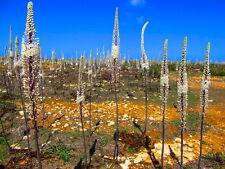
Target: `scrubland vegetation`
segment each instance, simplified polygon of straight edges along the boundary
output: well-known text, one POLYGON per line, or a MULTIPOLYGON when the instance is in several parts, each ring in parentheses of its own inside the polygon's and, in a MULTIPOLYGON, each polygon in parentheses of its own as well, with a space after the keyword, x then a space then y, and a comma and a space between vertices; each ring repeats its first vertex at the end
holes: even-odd
POLYGON ((12 40, 10 41, 9 50, 5 52, 5 57, 0 58, 0 117, 0 168, 73 168, 77 169, 82 168, 158 168, 210 168, 217 169, 225 167, 225 122, 225 108, 224 104, 225 96, 225 64, 210 63, 210 42, 206 47, 205 62, 186 62, 186 56, 188 52, 188 37, 184 38, 183 47, 181 46, 181 58, 179 62, 168 61, 169 55, 166 50, 169 46, 169 40, 165 39, 162 61, 152 61, 148 60, 144 45, 144 33, 147 28, 148 22, 143 25, 142 31, 140 30, 141 40, 140 45, 141 59, 134 61, 125 59, 119 60, 120 49, 118 9, 116 9, 115 16, 111 55, 102 54, 102 58, 94 57, 94 51, 90 51, 90 56, 82 56, 76 59, 56 59, 54 50, 50 59, 42 58, 42 53, 36 33, 33 17, 33 3, 29 1, 25 34, 21 42, 22 46, 20 51, 20 44, 17 36, 14 49, 12 40))

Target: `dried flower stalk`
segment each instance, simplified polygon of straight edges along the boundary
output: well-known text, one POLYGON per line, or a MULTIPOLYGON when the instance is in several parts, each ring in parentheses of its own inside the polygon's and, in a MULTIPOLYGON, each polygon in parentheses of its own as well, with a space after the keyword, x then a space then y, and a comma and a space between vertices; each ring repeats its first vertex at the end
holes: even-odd
POLYGON ((118 104, 117 89, 119 81, 119 65, 118 61, 120 45, 119 31, 118 14, 118 8, 116 8, 115 15, 114 27, 113 34, 112 48, 111 57, 112 77, 112 84, 114 85, 114 89, 116 109, 116 120, 115 139, 114 157, 114 159, 117 163, 118 159, 119 149, 118 145, 119 133, 119 119, 118 104))
POLYGON ((34 131, 35 142, 37 154, 38 164, 38 169, 42 169, 42 164, 40 154, 39 142, 38 137, 38 128, 37 124, 38 110, 38 105, 40 101, 39 98, 40 95, 39 90, 40 75, 39 66, 39 43, 38 38, 35 37, 35 35, 36 31, 34 27, 33 12, 33 3, 29 1, 27 8, 28 11, 27 16, 26 29, 24 35, 22 46, 22 54, 23 76, 23 87, 25 96, 29 99, 27 110, 29 110, 32 119, 34 131))
POLYGON ((201 108, 201 119, 200 136, 200 151, 198 165, 198 169, 202 168, 201 167, 202 149, 203 135, 205 112, 208 106, 208 96, 210 81, 210 72, 209 61, 210 47, 210 43, 208 43, 207 46, 206 52, 205 63, 203 72, 201 88, 200 94, 201 108))
POLYGON ((164 159, 164 151, 165 133, 165 119, 166 107, 168 95, 169 87, 169 73, 167 59, 167 50, 168 40, 166 39, 164 43, 164 57, 161 66, 160 86, 161 97, 162 105, 161 110, 162 108, 162 144, 161 161, 161 165, 163 169, 164 167, 163 163, 164 159))
POLYGON ((144 132, 145 134, 147 130, 148 116, 148 98, 147 87, 148 77, 147 73, 148 73, 149 66, 148 62, 147 57, 144 46, 144 33, 147 26, 149 22, 147 22, 143 25, 141 35, 141 46, 142 62, 141 67, 142 67, 144 75, 145 91, 145 121, 144 128, 144 132))
POLYGON ((180 63, 179 70, 178 82, 177 84, 178 90, 178 111, 180 112, 181 122, 181 159, 180 161, 181 165, 181 169, 183 169, 183 149, 184 135, 184 131, 186 124, 185 125, 187 102, 187 96, 188 88, 187 79, 186 64, 186 60, 187 42, 187 37, 184 38, 182 54, 182 59, 180 63))
POLYGON ((84 130, 84 126, 83 113, 83 104, 85 99, 84 92, 84 87, 82 79, 83 67, 84 62, 84 58, 82 55, 80 59, 79 69, 78 80, 77 97, 76 103, 77 103, 79 107, 80 119, 82 128, 83 142, 84 146, 85 164, 85 168, 89 167, 86 165, 88 164, 87 161, 87 149, 86 138, 84 130))

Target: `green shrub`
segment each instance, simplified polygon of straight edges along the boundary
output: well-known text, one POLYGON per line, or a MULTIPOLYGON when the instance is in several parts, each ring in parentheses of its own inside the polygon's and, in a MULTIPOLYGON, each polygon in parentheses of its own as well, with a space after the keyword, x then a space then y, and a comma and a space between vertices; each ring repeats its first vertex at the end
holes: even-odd
POLYGON ((168 64, 169 73, 171 71, 176 71, 176 64, 174 63, 170 64, 168 64))
POLYGON ((69 161, 71 157, 70 153, 70 149, 64 145, 58 145, 60 146, 53 145, 51 147, 50 145, 46 151, 45 151, 46 153, 58 155, 64 162, 68 162, 69 161))
POLYGON ((132 153, 136 153, 136 151, 134 147, 129 147, 128 152, 132 153))
POLYGON ((0 145, 6 145, 6 141, 4 137, 0 137, 0 145))
POLYGON ((210 68, 211 75, 214 76, 225 76, 225 68, 220 67, 222 68, 218 67, 212 67, 214 68, 210 68))

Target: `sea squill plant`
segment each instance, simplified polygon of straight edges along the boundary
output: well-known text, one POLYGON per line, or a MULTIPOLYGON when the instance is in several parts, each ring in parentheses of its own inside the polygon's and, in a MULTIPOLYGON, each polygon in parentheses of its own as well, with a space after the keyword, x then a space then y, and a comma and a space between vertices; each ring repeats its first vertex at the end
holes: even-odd
POLYGON ((208 106, 208 97, 210 81, 210 72, 209 61, 210 47, 210 43, 208 43, 207 46, 205 59, 205 63, 203 72, 201 88, 200 93, 201 111, 201 118, 200 135, 200 149, 198 165, 198 169, 202 168, 201 167, 202 150, 203 136, 203 135, 205 112, 208 106))
POLYGON ((90 94, 89 99, 89 129, 91 134, 92 128, 92 95, 93 79, 93 72, 92 57, 92 49, 90 52, 90 57, 88 61, 88 73, 87 71, 88 76, 88 80, 90 93, 88 94, 90 94))
POLYGON ((39 89, 40 78, 39 61, 39 42, 38 38, 36 38, 35 34, 36 32, 34 24, 33 15, 33 3, 29 1, 27 8, 27 16, 26 27, 23 39, 22 48, 22 55, 23 77, 23 87, 25 96, 29 99, 28 100, 27 109, 32 119, 34 131, 35 144, 36 148, 38 163, 38 169, 42 169, 42 164, 40 154, 39 142, 38 135, 38 131, 37 120, 39 112, 38 111, 38 105, 40 101, 39 98, 40 94, 39 89))
POLYGON ((119 31, 118 14, 118 8, 116 8, 115 15, 114 25, 113 36, 112 44, 111 59, 111 66, 112 84, 114 87, 114 96, 116 107, 116 126, 114 138, 115 138, 114 158, 115 162, 119 161, 118 160, 119 149, 118 145, 119 135, 119 120, 118 103, 117 91, 119 80, 119 61, 118 63, 119 55, 120 44, 119 31))
POLYGON ((15 88, 14 83, 13 68, 13 63, 14 53, 12 45, 12 25, 10 25, 10 30, 9 41, 9 45, 7 61, 7 77, 5 78, 8 88, 8 89, 10 96, 13 96, 12 99, 12 103, 14 102, 14 86, 15 88))
POLYGON ((12 76, 13 61, 14 55, 13 49, 12 36, 12 25, 10 25, 10 36, 9 40, 10 44, 9 42, 8 58, 7 72, 8 76, 12 76))
POLYGON ((43 65, 42 61, 43 63, 42 52, 42 48, 39 48, 40 58, 40 92, 41 96, 42 112, 42 125, 44 128, 45 114, 45 106, 44 102, 45 104, 44 89, 45 80, 44 77, 44 69, 43 65))
POLYGON ((145 134, 147 130, 148 118, 148 94, 147 90, 148 76, 149 63, 148 62, 147 57, 144 46, 144 33, 147 26, 149 22, 147 22, 143 25, 141 35, 141 51, 142 59, 142 63, 141 65, 144 76, 145 93, 145 119, 144 128, 144 132, 145 134))
POLYGON ((83 106, 85 99, 84 90, 84 86, 83 82, 82 77, 84 62, 84 57, 82 56, 81 55, 79 67, 78 81, 77 94, 77 98, 76 103, 78 104, 79 108, 80 119, 81 123, 82 131, 83 140, 84 152, 85 164, 85 168, 89 167, 86 165, 88 164, 87 161, 87 149, 86 138, 84 128, 83 110, 83 106))
POLYGON ((160 85, 160 91, 161 95, 160 95, 162 103, 162 108, 161 106, 162 112, 162 144, 161 161, 161 165, 163 169, 164 167, 163 163, 164 159, 164 151, 165 133, 165 119, 166 107, 168 95, 169 87, 169 73, 167 59, 167 50, 168 40, 166 39, 164 43, 164 55, 163 60, 161 64, 161 68, 160 85))
POLYGON ((188 86, 187 79, 186 62, 187 41, 187 37, 184 38, 182 53, 182 59, 179 66, 179 72, 177 85, 178 101, 178 110, 180 114, 180 118, 181 120, 180 124, 181 130, 181 152, 180 150, 181 155, 180 163, 180 168, 183 169, 183 156, 184 138, 184 133, 186 126, 186 117, 187 99, 188 86))
POLYGON ((51 59, 51 66, 50 70, 53 71, 54 71, 55 67, 54 68, 55 64, 55 51, 53 49, 51 59))
POLYGON ((21 105, 23 111, 25 126, 25 130, 26 130, 25 134, 27 138, 26 140, 27 140, 28 151, 29 155, 29 162, 31 166, 31 152, 30 139, 29 132, 28 119, 26 111, 25 102, 23 94, 23 86, 21 70, 22 68, 20 58, 19 41, 18 37, 16 35, 15 47, 16 51, 15 52, 14 64, 15 72, 18 83, 20 97, 21 105))
POLYGON ((15 51, 14 62, 14 66, 15 70, 19 65, 20 67, 20 58, 19 54, 20 56, 19 49, 19 40, 18 36, 16 36, 15 45, 15 51))

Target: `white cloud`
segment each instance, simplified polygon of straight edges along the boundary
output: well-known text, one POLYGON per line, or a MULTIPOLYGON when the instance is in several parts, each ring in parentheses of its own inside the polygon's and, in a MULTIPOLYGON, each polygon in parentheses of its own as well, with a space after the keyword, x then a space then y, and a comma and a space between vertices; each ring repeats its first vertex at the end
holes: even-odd
POLYGON ((146 4, 146 0, 130 0, 130 4, 133 6, 145 5, 146 4))

